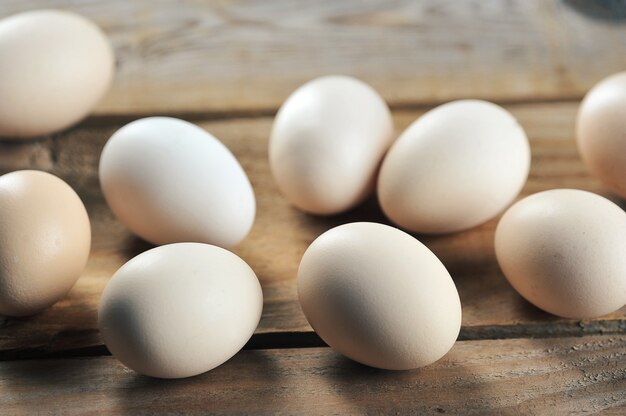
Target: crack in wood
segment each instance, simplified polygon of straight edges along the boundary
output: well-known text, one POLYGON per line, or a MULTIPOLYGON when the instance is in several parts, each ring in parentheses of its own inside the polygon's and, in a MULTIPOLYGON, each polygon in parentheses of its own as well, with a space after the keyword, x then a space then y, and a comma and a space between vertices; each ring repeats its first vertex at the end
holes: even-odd
MULTIPOLYGON (((504 325, 467 326, 461 328, 457 341, 473 341, 529 338, 538 339, 547 338, 580 337, 592 335, 626 334, 626 319, 617 319, 602 321, 581 321, 573 323, 562 323, 544 322, 504 325)), ((33 347, 11 349, 0 352, 0 361, 25 360, 48 358, 70 358, 104 356, 111 355, 106 346, 101 344, 75 348, 58 348, 58 344, 65 334, 62 332, 55 335, 47 344, 33 347)), ((245 350, 258 350, 329 347, 314 331, 286 331, 254 334, 242 349, 245 350)), ((88 335, 94 331, 82 331, 88 335)), ((74 334, 80 331, 70 331, 74 334)))

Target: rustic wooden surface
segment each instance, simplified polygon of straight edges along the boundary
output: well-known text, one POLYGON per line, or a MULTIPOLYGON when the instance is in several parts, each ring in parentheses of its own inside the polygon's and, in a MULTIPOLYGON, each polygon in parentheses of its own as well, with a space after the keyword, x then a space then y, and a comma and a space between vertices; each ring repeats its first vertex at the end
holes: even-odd
POLYGON ((99 23, 111 37, 117 51, 118 65, 116 85, 98 109, 98 114, 116 114, 166 112, 235 112, 273 111, 290 91, 308 79, 327 73, 341 73, 355 75, 372 84, 394 106, 436 102, 465 96, 517 101, 578 98, 599 79, 610 73, 623 70, 626 45, 623 26, 599 19, 591 19, 560 0, 485 1, 481 0, 393 0, 304 1, 282 0, 260 2, 252 0, 208 2, 189 0, 117 0, 104 2, 100 0, 2 0, 0 16, 28 9, 53 6, 78 11, 99 23))
POLYGON ((4 392, 2 411, 8 414, 22 414, 72 411, 77 413, 104 414, 151 414, 155 411, 182 414, 202 414, 220 412, 239 414, 427 414, 488 414, 511 415, 544 414, 587 414, 613 408, 603 414, 622 414, 626 401, 626 377, 623 370, 626 365, 626 336, 593 336, 578 338, 459 341, 446 357, 433 365, 418 370, 395 372, 377 370, 354 363, 325 348, 307 348, 245 351, 215 370, 193 378, 178 380, 157 380, 136 374, 126 369, 113 357, 79 358, 0 362, 0 391, 4 392))
MULTIPOLYGON (((48 310, 30 318, 0 318, 0 415, 66 411, 94 413, 147 412, 323 413, 485 412, 527 414, 605 411, 626 414, 626 308, 601 318, 583 321, 560 319, 534 308, 513 291, 497 267, 492 247, 496 219, 467 232, 439 237, 417 236, 440 257, 455 279, 463 306, 463 324, 459 341, 449 356, 432 366, 413 372, 382 372, 355 365, 329 350, 310 328, 298 305, 294 279, 299 261, 308 244, 323 231, 341 223, 360 220, 386 222, 374 198, 349 213, 329 218, 311 217, 290 207, 277 191, 267 166, 267 141, 274 111, 294 87, 313 77, 329 73, 354 74, 375 86, 391 104, 398 132, 436 103, 454 98, 479 97, 502 103, 516 116, 529 134, 533 156, 531 173, 522 195, 556 187, 571 187, 595 191, 626 207, 587 172, 577 153, 574 138, 574 121, 580 97, 600 78, 626 68, 626 23, 588 16, 568 6, 576 1, 404 1, 238 2, 61 0, 53 4, 83 13, 98 22, 112 38, 118 59, 118 73, 114 88, 92 116, 71 130, 29 142, 0 142, 0 173, 26 168, 44 169, 65 178, 79 193, 88 207, 93 229, 92 253, 85 272, 69 295, 48 310), (221 139, 238 158, 251 179, 257 196, 258 216, 250 236, 234 249, 257 273, 263 284, 265 304, 260 326, 246 348, 230 362, 206 375, 176 382, 164 382, 136 376, 107 355, 96 326, 98 298, 111 275, 128 259, 150 247, 117 222, 104 202, 97 180, 97 163, 102 146, 115 130, 138 116, 168 113, 197 123, 221 139)), ((52 5, 43 0, 3 0, 0 15, 52 5)))
MULTIPOLYGON (((127 260, 150 246, 132 235, 115 219, 102 198, 97 181, 97 162, 102 146, 119 125, 91 126, 86 122, 81 126, 43 142, 0 145, 0 160, 3 166, 11 163, 9 170, 34 166, 54 172, 67 179, 82 195, 88 206, 93 228, 92 255, 83 276, 68 297, 42 313, 31 318, 6 320, 0 334, 0 358, 28 357, 102 345, 97 329, 97 308, 99 297, 110 276, 127 260)), ((301 256, 312 240, 327 229, 344 222, 363 220, 386 222, 374 198, 352 212, 337 217, 321 218, 304 214, 293 208, 281 197, 270 175, 267 159, 267 140, 272 121, 270 117, 216 121, 196 121, 204 128, 221 138, 239 159, 252 181, 258 200, 257 220, 249 237, 233 250, 251 265, 263 283, 265 306, 258 334, 282 333, 281 342, 297 342, 298 333, 311 331, 299 307, 294 279, 301 256)), ((626 330, 626 308, 602 318, 583 322, 561 319, 542 312, 523 300, 508 284, 497 266, 493 250, 493 234, 497 219, 467 232, 444 236, 417 236, 439 256, 450 271, 457 285, 463 306, 463 338, 481 338, 497 336, 546 336, 617 332, 626 330)), ((588 176, 576 150, 572 134, 577 103, 512 104, 508 107, 527 130, 534 151, 530 177, 522 195, 556 187, 578 187, 610 196, 596 180, 588 176)), ((399 131, 420 115, 420 110, 395 113, 396 124, 399 131)))

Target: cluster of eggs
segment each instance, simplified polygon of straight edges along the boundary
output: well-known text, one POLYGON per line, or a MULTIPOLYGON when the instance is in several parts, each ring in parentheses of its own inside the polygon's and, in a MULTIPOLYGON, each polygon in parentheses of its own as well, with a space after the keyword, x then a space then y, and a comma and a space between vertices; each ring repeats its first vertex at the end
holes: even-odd
MULTIPOLYGON (((113 77, 114 62, 112 49, 104 33, 91 21, 72 13, 49 10, 22 13, 0 20, 0 137, 6 140, 16 140, 52 133, 70 126, 86 116, 107 91, 113 77)), ((53 304, 68 292, 78 278, 87 261, 90 248, 91 232, 87 212, 79 197, 66 182, 47 173, 34 171, 17 171, 0 176, 0 314, 14 316, 30 315, 53 304)))
MULTIPOLYGON (((258 325, 263 305, 262 288, 254 272, 242 259, 224 248, 239 243, 248 234, 255 217, 255 199, 251 184, 237 160, 221 142, 201 128, 181 120, 154 117, 127 124, 110 138, 102 153, 99 171, 103 193, 114 214, 138 236, 160 246, 142 253, 124 264, 109 281, 100 301, 99 324, 105 344, 123 363, 143 374, 167 378, 192 376, 220 365, 243 347, 258 325)), ((109 89, 114 71, 114 56, 107 37, 96 25, 81 16, 64 11, 42 10, 18 14, 0 21, 0 137, 9 141, 55 133, 83 119, 109 89)), ((0 315, 29 316, 51 306, 69 292, 85 268, 90 251, 91 235, 89 216, 80 198, 68 184, 50 173, 23 169, 0 176, 0 315)))
MULTIPOLYGON (((238 161, 216 137, 190 123, 165 116, 137 120, 117 130, 102 150, 98 172, 103 193, 114 215, 136 235, 159 246, 132 258, 112 276, 100 300, 99 325, 105 344, 122 363, 141 373, 165 379, 197 375, 220 365, 240 350, 257 328, 263 305, 262 288, 252 268, 227 249, 243 241, 253 225, 256 205, 253 187, 238 161)), ((461 100, 442 105, 421 116, 396 139, 389 107, 373 88, 351 77, 331 76, 314 80, 297 89, 280 108, 271 131, 269 154, 271 171, 280 190, 295 207, 315 215, 331 215, 351 209, 376 190, 383 212, 393 223, 412 233, 446 233, 464 231, 496 217, 516 199, 527 179, 531 155, 527 135, 511 114, 495 104, 478 100, 461 100)), ((385 369, 410 369, 430 364, 445 355, 456 341, 461 325, 461 303, 454 283, 444 264, 412 235, 386 224, 348 223, 327 231, 312 242, 302 258, 297 278, 299 300, 310 325, 332 348, 361 363, 385 369)), ((496 257, 506 278, 523 297, 548 312, 568 318, 588 318, 612 312, 626 304, 626 212, 607 199, 582 190, 556 189, 533 194, 512 205, 501 218, 495 233, 496 257)), ((113 54, 104 34, 86 19, 66 12, 42 11, 16 15, 0 22, 0 137, 32 137, 63 129, 83 118, 107 90, 113 71, 113 54)), ((78 195, 63 181, 45 172, 18 171, 0 176, 0 315, 27 316, 54 304, 70 290, 87 262, 91 238, 88 214, 78 195)), ((578 116, 577 133, 581 155, 592 171, 616 193, 626 198, 626 72, 601 81, 585 98, 578 116)))
MULTIPOLYGON (((523 129, 509 112, 493 103, 477 100, 459 100, 436 107, 413 122, 394 142, 391 116, 387 105, 371 87, 353 78, 333 76, 310 81, 291 95, 278 112, 271 135, 270 164, 277 183, 285 197, 298 208, 314 214, 333 214, 353 208, 375 189, 383 213, 398 226, 413 233, 440 234, 463 231, 494 218, 515 200, 526 182, 530 166, 530 145, 523 129)), ((458 336, 461 323, 461 306, 455 286, 445 267, 425 245, 397 228, 371 223, 353 223, 334 228, 315 240, 304 254, 298 273, 298 290, 301 306, 312 327, 332 347, 360 363, 388 369, 410 369, 434 362, 449 350, 458 336)), ((593 193, 570 189, 555 189, 534 194, 513 204, 502 217, 495 232, 495 255, 508 282, 527 300, 550 313, 569 318, 596 317, 617 310, 626 303, 626 213, 614 203, 593 193)), ((604 81, 587 95, 578 118, 578 136, 584 158, 614 190, 626 198, 626 128, 625 117, 626 73, 604 81)))

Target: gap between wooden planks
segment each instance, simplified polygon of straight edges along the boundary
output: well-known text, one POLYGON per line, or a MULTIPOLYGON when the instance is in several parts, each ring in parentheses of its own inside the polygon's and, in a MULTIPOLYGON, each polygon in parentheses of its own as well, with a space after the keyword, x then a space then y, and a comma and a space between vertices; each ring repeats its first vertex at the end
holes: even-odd
MULTIPOLYGON (((31 318, 8 319, 0 323, 0 359, 33 358, 47 356, 106 354, 97 329, 97 307, 100 295, 110 276, 127 260, 151 246, 133 236, 115 219, 103 200, 97 180, 97 166, 101 148, 110 136, 122 124, 93 125, 88 121, 78 127, 50 138, 28 143, 0 143, 0 168, 1 172, 30 167, 52 171, 67 180, 82 196, 89 210, 93 231, 92 253, 85 272, 69 295, 51 308, 31 318)), ((327 229, 345 222, 367 220, 387 223, 373 198, 351 212, 335 217, 322 218, 306 215, 290 207, 277 191, 267 165, 267 141, 272 121, 270 117, 205 121, 199 124, 222 140, 237 156, 251 179, 257 196, 258 210, 256 223, 249 237, 233 250, 250 264, 263 282, 265 302, 261 323, 247 348, 318 346, 323 344, 312 332, 301 311, 297 299, 295 278, 300 258, 310 242, 327 229)), ((497 219, 466 232, 444 236, 417 236, 439 256, 452 274, 459 291, 463 307, 463 324, 460 339, 548 337, 626 332, 626 308, 598 319, 579 321, 561 319, 542 312, 520 298, 508 284, 498 268, 493 251, 493 234, 497 219)), ((572 187, 586 189, 611 197, 597 180, 589 176, 577 153, 573 134, 577 102, 515 104, 507 106, 524 126, 531 140, 533 160, 530 176, 522 195, 556 187, 572 187)), ((398 133, 423 112, 419 111, 396 111, 394 115, 398 133)))
POLYGON ((221 366, 205 374, 181 380, 159 380, 135 374, 112 357, 106 357, 0 362, 0 392, 2 396, 1 414, 65 413, 126 414, 182 413, 187 414, 222 413, 235 414, 430 414, 437 413, 460 414, 587 414, 601 411, 605 414, 623 414, 626 403, 626 335, 605 336, 574 338, 459 341, 444 358, 432 365, 412 371, 383 371, 359 365, 326 348, 243 351, 221 366))

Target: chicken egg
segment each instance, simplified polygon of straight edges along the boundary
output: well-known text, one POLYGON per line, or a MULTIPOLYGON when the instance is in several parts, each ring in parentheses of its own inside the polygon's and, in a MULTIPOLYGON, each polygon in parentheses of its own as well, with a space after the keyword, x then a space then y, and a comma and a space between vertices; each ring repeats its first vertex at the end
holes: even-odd
POLYGON ((539 308, 561 317, 582 319, 604 315, 621 308, 626 302, 626 213, 612 202, 600 196, 586 191, 570 189, 554 189, 531 195, 519 201, 507 210, 498 224, 495 235, 495 248, 498 262, 505 276, 518 293, 539 308))
POLYGON ((378 168, 383 156, 393 139, 393 124, 389 110, 383 99, 368 85, 356 79, 345 76, 326 76, 311 81, 298 88, 282 105, 274 121, 269 146, 269 158, 271 170, 279 189, 294 206, 309 213, 326 215, 339 213, 355 206, 372 192, 378 168))
POLYGON ((426 113, 407 128, 391 147, 383 162, 378 180, 378 196, 382 209, 389 219, 401 227, 417 233, 446 233, 464 230, 478 225, 494 217, 515 199, 525 183, 530 168, 530 147, 523 129, 509 112, 495 104, 478 100, 459 100, 442 105, 426 113))
POLYGON ((123 364, 139 373, 160 378, 183 378, 206 372, 224 363, 241 349, 255 331, 261 316, 263 301, 261 286, 254 272, 244 261, 234 254, 220 247, 199 243, 177 243, 151 249, 131 259, 116 272, 107 285, 100 301, 98 318, 100 331, 107 347, 123 364))
POLYGON ((119 220, 140 237, 156 245, 180 242, 201 242, 226 247, 231 247, 244 239, 253 225, 256 207, 254 192, 246 174, 232 153, 216 138, 201 128, 185 121, 167 117, 150 117, 131 122, 116 132, 106 144, 101 154, 99 172, 101 186, 108 204, 119 220))
POLYGON ((611 190, 626 199, 626 72, 621 72, 603 80, 591 89, 584 99, 579 110, 577 118, 577 140, 580 153, 587 167, 611 190))
POLYGON ((68 293, 79 277, 87 261, 90 250, 91 237, 90 222, 84 205, 72 188, 58 177, 45 172, 30 170, 23 170, 0 175, 0 315, 21 316, 31 315, 52 305, 68 293))
POLYGON ((114 59, 112 49, 105 35, 94 23, 79 15, 70 12, 55 10, 34 10, 0 19, 0 136, 12 139, 45 135, 68 127, 84 118, 104 95, 111 84, 114 70, 114 59))
POLYGON ((442 263, 428 248, 407 233, 386 225, 362 222, 345 224, 331 229, 317 238, 306 251, 299 266, 297 281, 298 294, 302 309, 309 323, 324 341, 340 353, 360 363, 378 368, 400 370, 421 367, 435 362, 449 351, 459 334, 461 322, 461 306, 458 293, 451 277, 442 263))

